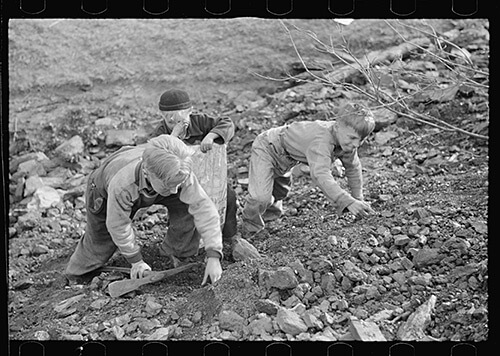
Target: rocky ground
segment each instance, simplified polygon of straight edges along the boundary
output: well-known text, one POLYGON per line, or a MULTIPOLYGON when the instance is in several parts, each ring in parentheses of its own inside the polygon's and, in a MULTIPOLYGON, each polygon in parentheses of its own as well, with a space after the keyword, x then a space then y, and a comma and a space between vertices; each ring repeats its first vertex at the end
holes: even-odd
MULTIPOLYGON (((324 86, 290 82, 274 82, 250 75, 247 70, 274 77, 296 68, 297 60, 285 34, 270 39, 265 30, 280 28, 277 22, 256 20, 196 21, 163 25, 143 21, 131 22, 126 30, 117 22, 28 21, 10 23, 10 182, 8 298, 9 338, 19 340, 322 340, 379 340, 484 341, 488 339, 488 182, 489 164, 488 141, 466 135, 442 130, 378 110, 376 130, 360 150, 367 198, 377 213, 361 221, 348 214, 337 216, 321 192, 311 182, 306 165, 295 168, 292 191, 285 201, 286 214, 250 240, 262 257, 243 261, 231 255, 231 243, 225 242, 222 279, 215 284, 201 288, 202 268, 153 284, 119 298, 110 298, 107 285, 126 276, 119 272, 103 272, 85 284, 67 284, 62 275, 64 264, 85 228, 84 190, 86 176, 107 154, 122 145, 139 143, 158 116, 156 101, 166 83, 185 84, 197 100, 198 109, 230 115, 238 129, 228 148, 229 178, 242 205, 246 194, 246 175, 250 146, 255 136, 264 129, 298 120, 329 119, 341 103, 360 99, 324 86), (126 59, 120 39, 134 41, 137 48, 127 47, 126 59), (162 41, 172 47, 166 55, 154 45, 162 41), (171 57, 172 71, 166 71, 160 58, 171 57)), ((484 135, 488 132, 488 97, 463 85, 449 99, 427 101, 420 109, 434 112, 440 119, 484 135)), ((156 247, 163 235, 168 214, 160 207, 151 207, 137 216, 135 225, 146 259, 156 271, 172 267, 157 252, 156 247)), ((394 44, 395 35, 381 22, 356 21, 344 29, 357 50, 383 49, 394 44)), ((464 44, 477 66, 488 69, 488 23, 475 21, 436 22, 442 31, 454 29, 475 39, 464 44)), ((326 21, 301 21, 295 23, 327 36, 334 23, 326 21)), ((347 186, 340 166, 331 168, 343 186, 347 186)), ((127 266, 121 256, 115 256, 109 265, 127 266)), ((425 56, 408 58, 411 63, 429 63, 425 56)), ((297 43, 307 47, 306 39, 297 43)))

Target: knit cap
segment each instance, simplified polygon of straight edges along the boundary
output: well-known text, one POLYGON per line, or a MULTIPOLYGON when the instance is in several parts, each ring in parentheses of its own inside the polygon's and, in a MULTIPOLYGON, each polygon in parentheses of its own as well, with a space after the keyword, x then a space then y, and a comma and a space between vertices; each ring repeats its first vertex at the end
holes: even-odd
POLYGON ((178 89, 171 89, 166 91, 161 95, 159 103, 159 109, 162 111, 174 111, 187 109, 192 106, 188 93, 182 90, 178 89))

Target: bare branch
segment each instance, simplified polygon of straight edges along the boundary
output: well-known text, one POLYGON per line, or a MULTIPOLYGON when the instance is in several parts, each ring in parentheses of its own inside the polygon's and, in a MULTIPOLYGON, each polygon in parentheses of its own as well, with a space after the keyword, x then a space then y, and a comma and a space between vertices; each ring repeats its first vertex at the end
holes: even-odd
MULTIPOLYGON (((262 78, 278 81, 287 81, 292 80, 298 83, 306 83, 318 85, 325 85, 335 88, 340 87, 365 97, 379 108, 384 108, 402 117, 446 131, 455 131, 473 137, 487 140, 488 136, 477 134, 463 129, 432 116, 418 112, 407 104, 419 94, 424 96, 442 84, 437 78, 429 82, 429 77, 415 72, 406 72, 410 77, 419 78, 419 84, 413 84, 414 90, 408 93, 401 93, 397 83, 394 79, 394 71, 387 65, 382 63, 387 60, 394 61, 400 61, 403 55, 414 49, 418 49, 440 62, 458 79, 481 88, 489 87, 476 82, 459 70, 463 68, 470 70, 469 66, 460 66, 434 53, 425 47, 430 41, 427 37, 408 40, 393 25, 386 21, 389 26, 403 39, 403 43, 384 52, 378 51, 367 53, 360 59, 352 53, 347 40, 340 29, 343 44, 339 52, 334 46, 330 36, 330 44, 323 43, 313 32, 301 30, 296 25, 290 24, 294 29, 305 34, 317 44, 316 51, 330 53, 343 64, 339 68, 330 63, 331 71, 327 72, 320 76, 312 72, 298 49, 290 30, 281 19, 280 22, 288 35, 301 65, 312 80, 300 78, 287 73, 287 77, 280 79, 266 77, 256 73, 251 73, 262 78), (366 89, 345 81, 346 77, 359 72, 366 80, 368 84, 366 89), (389 92, 383 88, 382 76, 391 74, 391 89, 394 93, 389 92), (381 65, 379 69, 374 66, 381 65)), ((441 36, 432 29, 435 33, 419 30, 423 33, 439 42, 441 36)), ((488 75, 475 69, 475 73, 488 75)), ((408 26, 413 29, 418 29, 408 26)))

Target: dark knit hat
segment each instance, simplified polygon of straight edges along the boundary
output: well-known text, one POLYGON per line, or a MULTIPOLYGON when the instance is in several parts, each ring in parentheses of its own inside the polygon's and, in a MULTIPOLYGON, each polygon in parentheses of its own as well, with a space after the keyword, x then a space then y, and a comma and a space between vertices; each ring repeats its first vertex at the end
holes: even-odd
POLYGON ((162 111, 174 111, 187 109, 192 106, 189 96, 185 91, 178 89, 172 89, 166 91, 161 95, 159 103, 159 109, 162 111))

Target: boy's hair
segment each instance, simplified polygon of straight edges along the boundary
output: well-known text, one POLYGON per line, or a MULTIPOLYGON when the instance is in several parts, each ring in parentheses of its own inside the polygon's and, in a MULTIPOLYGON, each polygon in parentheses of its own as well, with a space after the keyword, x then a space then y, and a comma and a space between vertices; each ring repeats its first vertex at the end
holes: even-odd
POLYGON ((375 127, 375 121, 372 114, 371 110, 358 104, 347 104, 341 108, 338 114, 337 121, 345 125, 353 128, 356 132, 363 139, 369 135, 373 131, 375 127))
POLYGON ((143 153, 143 161, 146 168, 157 176, 158 178, 168 182, 180 182, 184 177, 192 172, 192 157, 193 151, 179 139, 170 135, 162 135, 148 140, 148 146, 143 153))

